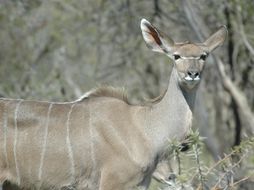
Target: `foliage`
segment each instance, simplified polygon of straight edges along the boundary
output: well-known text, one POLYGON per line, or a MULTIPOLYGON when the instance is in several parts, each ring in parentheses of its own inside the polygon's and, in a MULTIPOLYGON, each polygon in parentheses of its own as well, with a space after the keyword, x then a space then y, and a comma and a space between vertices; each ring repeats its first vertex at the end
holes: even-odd
POLYGON ((114 86, 123 86, 128 90, 130 99, 134 102, 141 102, 143 98, 153 98, 165 90, 172 65, 167 57, 152 53, 148 49, 142 39, 139 24, 142 17, 146 18, 159 28, 164 31, 177 42, 187 40, 197 42, 202 41, 221 25, 228 25, 228 38, 224 46, 210 55, 197 99, 194 128, 199 128, 200 135, 206 137, 201 143, 199 135, 193 135, 191 142, 195 142, 188 154, 182 154, 178 149, 178 143, 174 145, 173 151, 178 164, 176 187, 210 188, 218 186, 225 187, 236 186, 240 189, 247 189, 246 184, 253 181, 250 171, 254 164, 253 151, 249 148, 253 146, 253 134, 249 133, 249 129, 254 127, 241 110, 249 110, 249 117, 253 118, 254 104, 254 47, 253 25, 254 21, 254 0, 227 0, 223 1, 211 0, 181 0, 177 1, 159 0, 77 0, 73 1, 65 0, 0 0, 0 95, 9 98, 20 98, 53 101, 71 101, 98 84, 108 84, 114 86), (226 89, 218 70, 218 59, 224 64, 225 72, 232 84, 242 95, 240 99, 244 99, 246 104, 242 107, 229 90, 226 89), (209 165, 215 160, 214 166, 209 165))
POLYGON ((204 158, 204 146, 203 142, 204 138, 200 137, 199 132, 192 132, 188 138, 184 143, 188 143, 190 148, 187 153, 181 153, 182 143, 176 142, 170 142, 169 148, 172 153, 173 151, 173 158, 170 159, 175 159, 178 169, 176 173, 176 177, 166 185, 163 186, 163 190, 197 189, 201 190, 234 189, 250 189, 254 182, 253 179, 254 173, 252 168, 243 168, 245 163, 249 160, 253 158, 254 142, 254 138, 251 138, 242 142, 239 146, 233 148, 229 153, 224 155, 224 157, 213 163, 205 163, 204 158), (249 188, 246 184, 247 180, 249 184, 250 182, 249 188))

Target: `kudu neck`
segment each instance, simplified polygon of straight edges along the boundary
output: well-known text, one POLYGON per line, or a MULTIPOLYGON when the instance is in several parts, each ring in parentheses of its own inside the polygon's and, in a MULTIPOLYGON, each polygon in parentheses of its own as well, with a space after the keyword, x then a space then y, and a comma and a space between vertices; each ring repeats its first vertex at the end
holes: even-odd
POLYGON ((177 72, 175 68, 173 68, 171 74, 167 90, 164 96, 161 100, 161 101, 157 103, 158 104, 154 106, 162 107, 166 106, 167 107, 172 104, 173 104, 178 107, 179 106, 184 106, 182 107, 188 106, 193 113, 196 95, 197 87, 195 87, 192 89, 188 89, 185 87, 180 85, 178 81, 178 76, 177 72))
POLYGON ((160 149, 167 144, 168 144, 168 140, 176 139, 179 140, 183 139, 189 130, 192 122, 192 114, 194 107, 195 100, 196 94, 196 89, 189 90, 185 90, 184 88, 180 86, 178 80, 177 71, 173 68, 169 82, 167 91, 161 101, 153 105, 151 109, 150 123, 151 125, 149 131, 152 139, 150 139, 154 142, 154 146, 160 149))

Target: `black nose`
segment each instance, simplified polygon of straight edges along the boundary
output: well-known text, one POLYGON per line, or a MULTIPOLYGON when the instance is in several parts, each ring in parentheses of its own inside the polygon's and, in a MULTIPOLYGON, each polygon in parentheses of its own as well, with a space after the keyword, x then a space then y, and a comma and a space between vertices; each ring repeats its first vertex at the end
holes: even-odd
POLYGON ((188 76, 192 78, 193 79, 194 79, 199 76, 199 72, 197 71, 190 70, 188 71, 187 72, 188 76))

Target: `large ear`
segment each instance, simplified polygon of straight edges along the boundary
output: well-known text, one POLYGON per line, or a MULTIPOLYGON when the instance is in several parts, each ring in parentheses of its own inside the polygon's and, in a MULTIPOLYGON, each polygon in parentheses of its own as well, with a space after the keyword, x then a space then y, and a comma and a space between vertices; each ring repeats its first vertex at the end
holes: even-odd
POLYGON ((208 48, 210 52, 212 51, 223 44, 227 36, 227 30, 226 26, 221 26, 218 30, 218 31, 211 35, 204 43, 208 48))
POLYGON ((145 19, 142 19, 140 25, 143 37, 148 47, 154 51, 162 53, 170 53, 174 44, 174 41, 161 32, 155 27, 151 24, 145 19))

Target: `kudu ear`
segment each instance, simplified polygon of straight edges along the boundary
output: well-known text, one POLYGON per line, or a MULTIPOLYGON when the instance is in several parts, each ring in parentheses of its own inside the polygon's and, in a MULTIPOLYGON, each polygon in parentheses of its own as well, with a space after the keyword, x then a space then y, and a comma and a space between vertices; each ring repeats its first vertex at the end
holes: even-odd
POLYGON ((167 54, 171 52, 174 45, 174 41, 161 32, 155 27, 146 20, 147 19, 142 19, 140 25, 143 37, 146 43, 149 48, 156 52, 165 53, 167 54))
POLYGON ((226 26, 221 26, 218 30, 218 31, 211 35, 204 43, 204 45, 208 47, 208 50, 211 52, 212 51, 223 44, 227 36, 227 30, 226 26))

